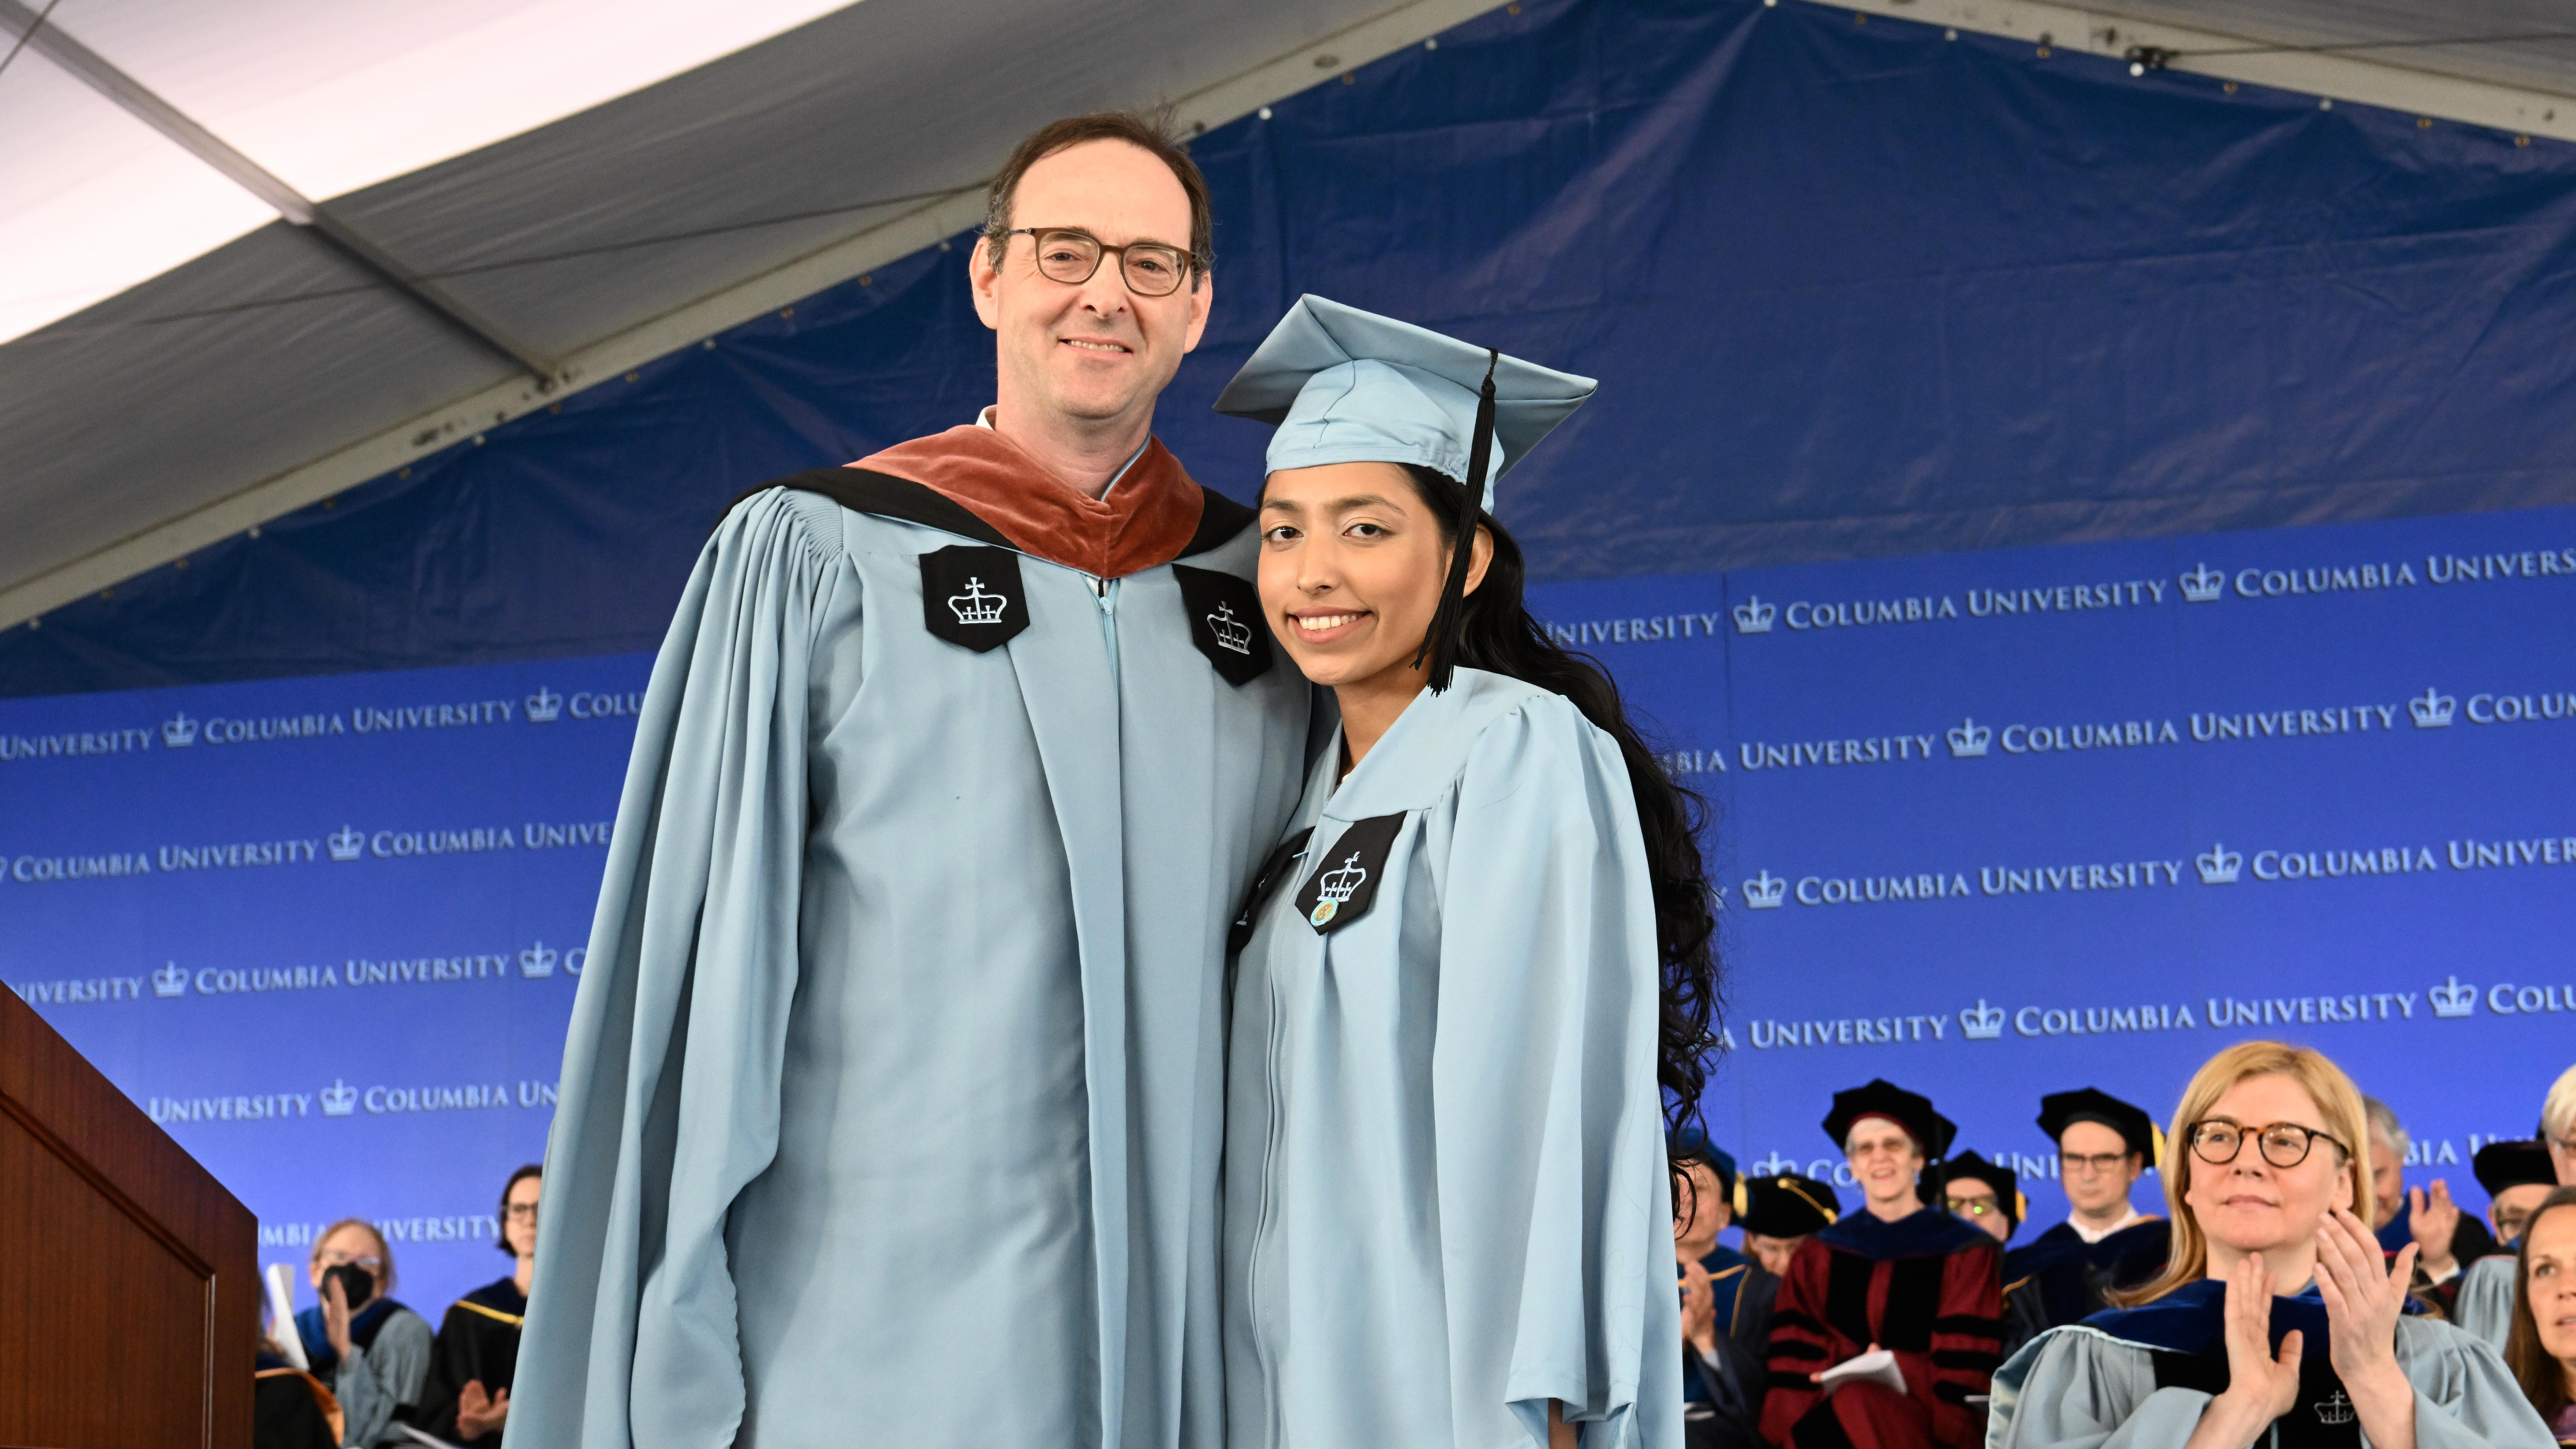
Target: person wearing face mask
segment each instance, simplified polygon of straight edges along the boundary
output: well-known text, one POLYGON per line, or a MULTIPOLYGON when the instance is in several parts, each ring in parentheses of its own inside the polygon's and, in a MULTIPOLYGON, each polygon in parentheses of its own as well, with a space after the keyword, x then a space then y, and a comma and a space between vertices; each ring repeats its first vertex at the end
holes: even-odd
POLYGON ((2370 1227, 2368 1127, 2361 1096, 2338 1066, 2309 1049, 2258 1040, 2223 1049, 2191 1078, 2174 1115, 2164 1180, 2173 1226, 2173 1251, 2165 1272, 2082 1324, 2053 1328, 2017 1353, 1995 1377, 1990 1449, 2252 1449, 2544 1449, 2552 1438, 2493 1349, 2448 1324, 2406 1310, 2416 1248, 2408 1244, 2387 1264, 2370 1227))
POLYGON ((431 1369, 414 1422, 433 1436, 480 1449, 495 1449, 502 1443, 533 1273, 543 1169, 533 1163, 517 1169, 505 1183, 496 1219, 502 1227, 497 1247, 514 1261, 513 1273, 474 1290, 450 1306, 439 1327, 431 1369))
POLYGON ((1941 1165, 1957 1130, 1925 1097, 1880 1080, 1836 1094, 1823 1128, 1843 1148, 1864 1205, 1818 1233, 1792 1260, 1775 1303, 1770 1346, 1770 1392, 1761 1415, 1763 1438, 1785 1449, 1972 1449, 1984 1432, 1978 1406, 2002 1344, 2001 1245, 1994 1236, 1923 1200, 1944 1179, 1941 1165), (1883 1351, 1893 1361, 1847 1380, 1834 1374, 1862 1372, 1883 1351))
POLYGON ((395 1422, 398 1415, 419 1401, 427 1374, 434 1336, 424 1318, 389 1296, 396 1280, 392 1253, 381 1233, 369 1222, 351 1217, 332 1224, 315 1239, 307 1274, 322 1303, 296 1313, 294 1323, 312 1375, 334 1394, 342 1413, 343 1446, 356 1449, 410 1441, 395 1422))
POLYGON ((1239 918, 1225 1112, 1224 1311, 1230 1449, 1470 1448, 1526 1442, 1679 1449, 1681 1333, 1670 1259, 1674 1218, 1666 1133, 1701 1095, 1715 987, 1710 886, 1691 832, 1695 812, 1627 722, 1610 679, 1556 644, 1522 604, 1519 549, 1491 515, 1490 485, 1592 394, 1592 382, 1311 295, 1299 300, 1219 397, 1218 410, 1274 424, 1260 508, 1260 615, 1300 673, 1334 692, 1341 721, 1314 760, 1302 802, 1239 918))
POLYGON ((2504 1356, 2528 1400, 2561 1444, 2576 1442, 2576 1209, 2576 1187, 2552 1188, 2530 1211, 2515 1239, 2517 1294, 2504 1356))
MULTIPOLYGON (((2471 1264, 2458 1282, 2453 1320, 2501 1352, 2506 1342, 2518 1281, 2508 1255, 2495 1254, 2471 1264)), ((2559 1185, 2576 1185, 2576 1067, 2570 1067, 2558 1077, 2545 1096, 2541 1114, 2539 1144, 2547 1154, 2553 1180, 2559 1185)))
POLYGON ((1016 147, 988 187, 986 229, 963 258, 968 302, 995 337, 995 401, 943 431, 752 490, 723 516, 683 590, 644 697, 565 1052, 544 1174, 547 1209, 507 1421, 518 1445, 879 1443, 1165 1449, 1222 1439, 1217 1210, 1228 922, 1298 796, 1313 694, 1259 630, 1253 511, 1197 484, 1153 433, 1158 398, 1205 329, 1214 299, 1207 185, 1164 121, 1114 112, 1051 122, 1016 147), (996 1392, 995 1332, 1011 1344, 1007 1392, 996 1392))
POLYGON ((1843 1209, 1832 1185, 1800 1174, 1773 1174, 1745 1179, 1741 1191, 1744 1203, 1734 1218, 1743 1231, 1744 1253, 1774 1277, 1784 1276, 1799 1250, 1815 1235, 1838 1220, 1843 1209))

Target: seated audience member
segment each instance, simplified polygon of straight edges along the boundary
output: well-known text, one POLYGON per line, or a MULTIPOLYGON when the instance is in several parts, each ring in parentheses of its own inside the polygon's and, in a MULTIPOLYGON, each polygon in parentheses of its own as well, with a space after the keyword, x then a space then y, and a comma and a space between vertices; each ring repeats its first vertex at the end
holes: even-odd
POLYGON ((2043 1096, 2037 1123, 2058 1146, 2061 1181, 2070 1206, 2070 1217, 2006 1256, 2007 1302, 2013 1348, 2048 1328, 2078 1322, 2105 1307, 2110 1291, 2142 1285, 2164 1270, 2170 1254, 2170 1224, 2163 1218, 2139 1213, 2131 1202, 2132 1189, 2148 1167, 2160 1165, 2163 1147, 2150 1115, 2137 1106, 2090 1087, 2043 1096))
POLYGON ((397 1411, 418 1402, 426 1376, 433 1337, 425 1319, 390 1297, 396 1273, 389 1246, 373 1224, 352 1217, 333 1224, 315 1241, 308 1273, 322 1304, 296 1314, 295 1326, 315 1378, 332 1391, 343 1411, 342 1444, 354 1449, 413 1442, 395 1424, 397 1411))
POLYGON ((2576 1187, 2551 1189, 2525 1218, 2514 1255, 2518 1288, 2505 1356, 2524 1393, 2561 1444, 2576 1442, 2576 1187))
POLYGON ((2411 1153, 2411 1139, 2391 1108, 2377 1098, 2363 1098, 2370 1128, 2371 1181, 2373 1192, 2372 1222, 2383 1252, 2392 1255, 2410 1242, 2418 1248, 2416 1293, 2429 1296, 2433 1289, 2452 1284, 2469 1264, 2496 1251, 2496 1243, 2477 1219, 2461 1213, 2451 1198, 2444 1179, 2410 1192, 2403 1184, 2402 1169, 2411 1153))
POLYGON ((1775 1278, 1785 1275, 1796 1254, 1811 1237, 1839 1219, 1842 1207, 1832 1186, 1816 1179, 1790 1173, 1745 1179, 1735 1221, 1743 1230, 1743 1252, 1775 1278))
POLYGON ((518 1168, 505 1183, 499 1210, 499 1249, 514 1259, 514 1273, 469 1293, 448 1308, 438 1332, 429 1375, 414 1421, 433 1436, 480 1449, 495 1449, 502 1441, 533 1268, 542 1167, 532 1164, 518 1168))
MULTIPOLYGON (((2419 1292, 2446 1318, 2459 1323, 2459 1301, 2463 1288, 2480 1272, 2478 1265, 2493 1258, 2499 1266, 2492 1271, 2509 1284, 2514 1270, 2506 1264, 2531 1212, 2557 1185, 2552 1157, 2543 1141, 2491 1141, 2478 1149, 2472 1159, 2473 1173, 2490 1198, 2487 1221, 2500 1251, 2476 1259, 2461 1274, 2419 1292)), ((2506 1317, 2510 1314, 2510 1291, 2504 1297, 2506 1317)))
MULTIPOLYGON (((2517 1276, 2505 1255, 2497 1254, 2470 1266, 2458 1287, 2453 1310, 2454 1321, 2501 1352, 2506 1340, 2517 1290, 2517 1276)), ((2555 1180, 2560 1185, 2576 1185, 2576 1066, 2562 1073, 2549 1090, 2542 1105, 2540 1142, 2549 1155, 2555 1180)))
POLYGON ((2175 1116, 2164 1178, 2175 1238, 2171 1265, 2151 1283, 2114 1299, 2132 1304, 2040 1335, 1995 1375, 1990 1449, 2098 1449, 2101 1445, 2198 1449, 2340 1445, 2372 1449, 2546 1449, 2551 1437, 2492 1349, 2448 1324, 2405 1311, 2416 1250, 2411 1243, 2387 1264, 2365 1218, 2372 1205, 2365 1108, 2349 1078, 2326 1057, 2306 1049, 2256 1040, 2225 1048, 2192 1076, 2175 1116))
POLYGON ((1671 1152, 1686 1174, 1676 1195, 1675 1252, 1682 1283, 1684 1434, 1691 1449, 1746 1449, 1759 1443, 1756 1430, 1764 1373, 1764 1341, 1778 1279, 1744 1256, 1716 1242, 1730 1220, 1737 1182, 1733 1160, 1698 1131, 1688 1129, 1672 1138, 1671 1152))
MULTIPOLYGON (((255 1356, 252 1449, 335 1449, 341 1442, 342 1414, 336 1398, 312 1375, 295 1367, 265 1326, 255 1356)), ((276 1329, 292 1332, 290 1323, 279 1323, 276 1329)))
POLYGON ((2027 1210, 2027 1199, 2020 1191, 2015 1174, 2009 1169, 1990 1162, 1972 1150, 1949 1159, 1943 1169, 1944 1206, 1951 1215, 1993 1237, 1998 1243, 2009 1244, 2027 1210))
POLYGON ((1793 1257, 1778 1293, 1772 1324, 1769 1387, 1760 1419, 1764 1440, 1787 1449, 1972 1449, 1983 1437, 1983 1416, 1969 1399, 1985 1394, 2001 1341, 2000 1247, 1993 1238, 1924 1203, 1922 1190, 1941 1181, 1937 1165, 1956 1129, 1920 1095, 1877 1080, 1837 1095, 1823 1128, 1843 1148, 1865 1205, 1819 1232, 1793 1257), (1893 1384, 1875 1375, 1819 1383, 1820 1374, 1883 1348, 1892 1358, 1893 1384))

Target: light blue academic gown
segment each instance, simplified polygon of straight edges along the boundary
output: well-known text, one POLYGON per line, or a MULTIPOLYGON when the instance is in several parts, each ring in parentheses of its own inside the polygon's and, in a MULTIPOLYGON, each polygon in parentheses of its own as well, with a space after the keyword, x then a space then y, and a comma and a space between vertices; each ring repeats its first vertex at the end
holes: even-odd
POLYGON ((1679 1330, 1657 1069, 1659 976, 1651 895, 1631 788, 1618 748, 1564 699, 1500 675, 1462 668, 1446 693, 1419 695, 1338 788, 1339 734, 1316 759, 1294 828, 1314 827, 1302 861, 1278 873, 1236 967, 1227 1069, 1225 1213, 1228 1449, 1510 1449, 1544 1442, 1548 1400, 1563 1400, 1588 1449, 1672 1449, 1680 1444, 1679 1330), (1353 866, 1337 842, 1352 823, 1402 812, 1373 903, 1319 936, 1298 897, 1313 876, 1353 866))
MULTIPOLYGON (((733 509, 691 577, 649 683, 571 1028, 547 1162, 546 1215, 509 1430, 513 1448, 711 1446, 1215 1446, 1222 1427, 1216 1219, 1225 928, 1295 801, 1309 723, 1309 688, 1285 662, 1236 687, 1193 646, 1171 566, 1110 583, 1022 555, 1029 627, 1002 647, 974 653, 925 629, 921 556, 969 539, 777 489, 733 509)), ((1257 534, 1251 528, 1186 564, 1249 578, 1257 534)))

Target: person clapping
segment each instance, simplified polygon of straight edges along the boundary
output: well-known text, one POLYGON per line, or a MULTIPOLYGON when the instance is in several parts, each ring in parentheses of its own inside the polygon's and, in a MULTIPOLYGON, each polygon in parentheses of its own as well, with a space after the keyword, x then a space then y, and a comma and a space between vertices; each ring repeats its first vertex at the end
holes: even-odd
POLYGON ((390 1297, 395 1271, 390 1246, 372 1223, 351 1217, 334 1223, 316 1239, 308 1272, 321 1304, 295 1315, 295 1327, 315 1378, 332 1392, 343 1412, 343 1445, 356 1449, 409 1441, 394 1424, 398 1412, 419 1401, 433 1340, 428 1324, 417 1313, 390 1297))

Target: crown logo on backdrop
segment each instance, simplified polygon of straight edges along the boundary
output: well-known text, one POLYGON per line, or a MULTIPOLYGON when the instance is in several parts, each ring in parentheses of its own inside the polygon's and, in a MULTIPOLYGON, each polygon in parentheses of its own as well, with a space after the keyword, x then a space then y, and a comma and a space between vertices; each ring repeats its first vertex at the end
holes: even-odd
POLYGON ((523 976, 532 979, 551 977, 554 973, 559 959, 559 952, 544 945, 539 941, 519 954, 519 963, 523 976))
POLYGON ((200 725, 198 721, 188 716, 182 711, 163 723, 160 730, 166 747, 175 748, 192 746, 198 740, 200 725))
POLYGON ((2476 1000, 2476 987, 2458 982, 2455 974, 2446 979, 2445 984, 2427 993, 2437 1018, 2457 1018, 2469 1016, 2473 1011, 2476 1000))
POLYGON ((1000 623, 1009 601, 1008 596, 983 592, 979 578, 970 578, 968 593, 949 597, 947 603, 958 621, 964 625, 991 625, 1000 623))
POLYGON ((2196 603, 2211 602, 2220 599, 2225 581, 2225 575, 2211 569, 2204 561, 2191 573, 2178 576, 2178 580, 2186 601, 2196 603))
POLYGON ((1993 737, 1993 729, 1976 724, 1972 717, 1964 719, 1962 724, 1947 731, 1946 737, 1951 755, 1955 758, 1978 758, 1986 755, 1993 737))
POLYGON ((2222 844, 2214 843, 2211 850, 2193 859, 2203 885, 2223 885, 2237 883, 2244 863, 2242 853, 2227 850, 2222 844))
POLYGON ((351 1115, 359 1095, 356 1089, 349 1087, 344 1080, 335 1079, 334 1083, 319 1094, 325 1116, 340 1117, 351 1115))
POLYGON ((1250 656, 1252 636, 1250 629, 1233 616, 1230 604, 1221 603, 1217 612, 1206 616, 1206 620, 1216 641, 1220 647, 1242 655, 1250 656))
POLYGON ((1980 996, 1974 1007, 1961 1010, 1958 1014, 1966 1039, 1983 1040, 2000 1038, 2007 1017, 2002 1009, 1990 1005, 1980 996))
POLYGON ((1762 601, 1756 596, 1750 596, 1746 603, 1736 606, 1730 611, 1739 634, 1761 634, 1771 631, 1778 614, 1777 606, 1762 601))
POLYGON ((2416 728, 2442 728, 2452 725, 2456 714, 2457 702, 2455 697, 2440 694, 2436 688, 2429 686, 2425 694, 2408 700, 2408 708, 2416 728))
POLYGON ((2314 1406, 2316 1415, 2320 1422, 2327 1425, 2339 1426, 2353 1423, 2357 1416, 2350 1400, 2339 1388, 2314 1406))
POLYGON ((1772 875, 1766 869, 1755 877, 1742 880, 1745 904, 1752 909, 1771 909, 1780 907, 1784 902, 1788 881, 1772 875))
POLYGON ((341 829, 326 838, 329 851, 333 861, 354 861, 362 856, 366 838, 352 826, 344 825, 341 829))
POLYGON ((525 696, 525 704, 528 721, 537 723, 554 722, 559 716, 564 702, 562 696, 541 685, 539 691, 525 696))
POLYGON ((188 977, 187 972, 172 962, 167 962, 164 967, 153 973, 151 977, 155 995, 161 998, 181 997, 185 993, 188 977))
POLYGON ((1368 870, 1357 866, 1359 852, 1353 851, 1339 867, 1319 878, 1319 901, 1310 913, 1310 923, 1320 927, 1334 918, 1340 906, 1348 902, 1368 877, 1368 870))

